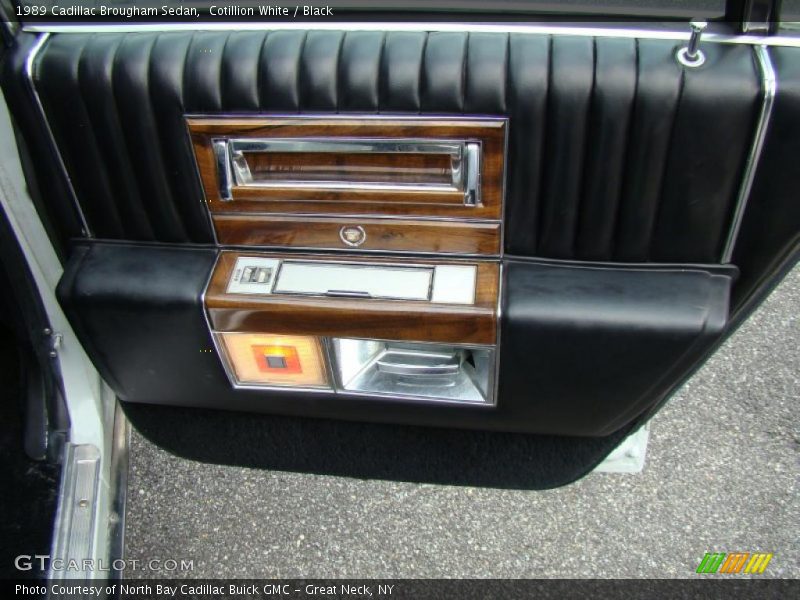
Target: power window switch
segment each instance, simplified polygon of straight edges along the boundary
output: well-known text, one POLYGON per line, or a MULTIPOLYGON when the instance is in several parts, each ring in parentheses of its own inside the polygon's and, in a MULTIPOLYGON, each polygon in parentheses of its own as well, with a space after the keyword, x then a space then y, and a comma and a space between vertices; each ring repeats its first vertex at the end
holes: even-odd
POLYGON ((272 268, 264 267, 248 266, 243 269, 240 281, 243 283, 247 283, 266 284, 270 282, 273 270, 272 268))
POLYGON ((259 267, 261 268, 256 268, 253 281, 257 283, 264 284, 268 283, 270 281, 272 274, 272 269, 265 267, 259 267))
POLYGON ((227 288, 227 293, 238 294, 271 294, 273 283, 277 277, 280 261, 276 259, 246 256, 238 258, 230 276, 227 288))

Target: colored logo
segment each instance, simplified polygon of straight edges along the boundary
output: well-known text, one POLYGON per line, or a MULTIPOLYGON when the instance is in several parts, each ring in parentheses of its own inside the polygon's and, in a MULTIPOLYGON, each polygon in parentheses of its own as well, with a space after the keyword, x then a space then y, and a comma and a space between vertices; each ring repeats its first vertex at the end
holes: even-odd
POLYGON ((764 572, 773 557, 773 553, 759 553, 736 552, 732 553, 706 553, 696 570, 700 574, 713 574, 718 573, 737 574, 741 573, 750 574, 760 574, 764 572))

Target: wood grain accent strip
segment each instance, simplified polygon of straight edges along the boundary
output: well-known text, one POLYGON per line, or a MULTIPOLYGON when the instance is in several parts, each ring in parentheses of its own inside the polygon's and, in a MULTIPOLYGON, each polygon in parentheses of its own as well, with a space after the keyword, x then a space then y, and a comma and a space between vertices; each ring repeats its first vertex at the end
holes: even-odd
POLYGON ((497 337, 497 303, 499 283, 499 263, 488 261, 438 261, 374 259, 343 257, 321 257, 296 254, 268 254, 272 258, 318 260, 322 262, 355 262, 365 264, 418 264, 433 265, 438 263, 478 265, 475 305, 435 304, 428 302, 341 298, 273 294, 254 296, 231 294, 224 292, 238 256, 267 256, 267 254, 222 252, 204 298, 212 329, 224 332, 263 332, 292 335, 314 335, 410 341, 494 345, 497 337))
POLYGON ((287 247, 325 249, 371 250, 482 255, 499 255, 501 248, 500 223, 472 223, 460 221, 436 221, 389 219, 349 219, 317 217, 261 216, 215 214, 213 218, 219 242, 226 245, 287 247), (362 226, 367 234, 364 243, 355 249, 342 242, 339 231, 346 226, 362 226))
MULTIPOLYGON (((445 190, 418 191, 414 190, 370 190, 366 189, 332 190, 310 186, 302 188, 271 187, 267 188, 233 187, 233 201, 208 201, 212 214, 221 212, 260 213, 363 214, 375 216, 390 215, 402 216, 447 217, 486 219, 496 219, 494 212, 485 211, 483 206, 466 207, 463 202, 463 193, 445 190)), ((214 193, 218 195, 216 187, 214 193)))
MULTIPOLYGON (((501 220, 504 183, 504 159, 507 127, 505 119, 469 119, 385 118, 342 118, 188 117, 187 123, 208 205, 212 213, 227 212, 342 214, 444 217, 490 220, 501 220), (305 138, 314 137, 418 139, 465 141, 480 141, 482 146, 481 203, 475 206, 464 206, 462 193, 448 190, 431 191, 407 190, 328 189, 312 183, 303 188, 234 186, 232 190, 233 201, 223 201, 219 195, 218 178, 211 140, 222 137, 237 138, 256 137, 305 138)), ((416 168, 420 159, 416 157, 409 159, 409 168, 416 168)))

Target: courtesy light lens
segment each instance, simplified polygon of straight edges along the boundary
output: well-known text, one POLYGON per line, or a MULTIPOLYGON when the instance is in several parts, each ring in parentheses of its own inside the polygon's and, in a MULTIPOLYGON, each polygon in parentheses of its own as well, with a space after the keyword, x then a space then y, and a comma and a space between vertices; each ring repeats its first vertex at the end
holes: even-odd
POLYGON ((244 384, 319 387, 328 387, 328 383, 323 355, 319 339, 311 336, 289 336, 269 334, 239 333, 221 333, 220 336, 228 359, 238 382, 244 384))

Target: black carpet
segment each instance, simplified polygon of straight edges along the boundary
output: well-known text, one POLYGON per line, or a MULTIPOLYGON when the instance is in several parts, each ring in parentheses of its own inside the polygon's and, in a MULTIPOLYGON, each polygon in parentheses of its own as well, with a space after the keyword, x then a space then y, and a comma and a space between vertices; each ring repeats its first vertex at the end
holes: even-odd
POLYGON ((610 453, 628 433, 626 429, 604 438, 580 438, 469 431, 270 416, 255 414, 122 403, 128 418, 143 436, 177 456, 203 462, 285 471, 346 476, 359 478, 517 489, 546 489, 568 484, 590 471, 610 453))
POLYGON ((13 563, 18 555, 49 554, 53 523, 56 505, 59 473, 59 466, 30 460, 23 450, 23 437, 21 373, 19 357, 14 340, 6 329, 0 329, 0 388, 2 395, 0 402, 0 445, 2 488, 0 495, 0 578, 39 578, 43 574, 37 570, 18 571, 13 563))

